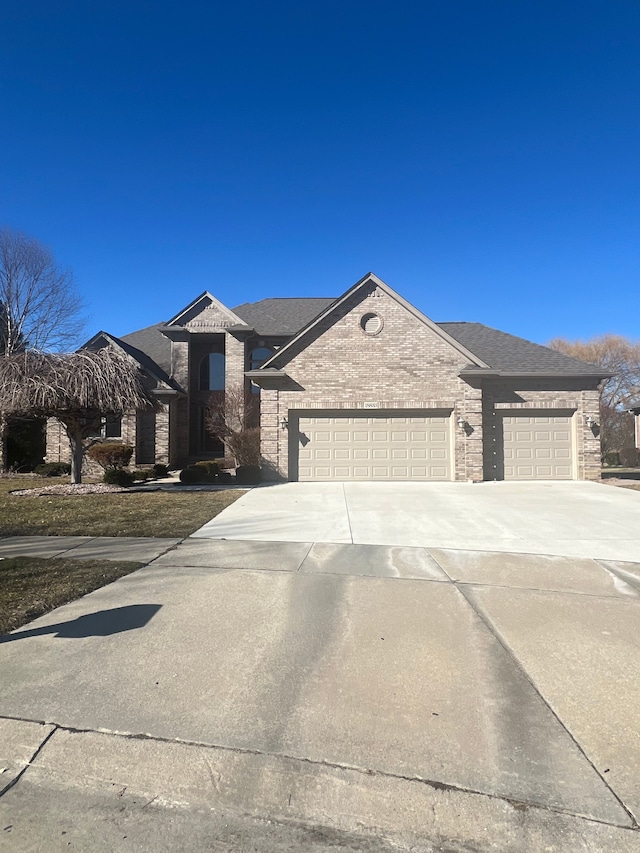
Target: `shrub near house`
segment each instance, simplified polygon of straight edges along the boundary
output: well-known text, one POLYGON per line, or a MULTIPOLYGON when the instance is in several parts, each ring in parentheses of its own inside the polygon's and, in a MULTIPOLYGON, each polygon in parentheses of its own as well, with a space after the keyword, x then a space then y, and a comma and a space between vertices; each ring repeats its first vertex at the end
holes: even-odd
POLYGON ((110 485, 129 486, 134 482, 135 476, 129 471, 125 470, 133 455, 133 446, 112 442, 101 442, 91 446, 87 452, 88 457, 104 469, 103 482, 110 485))

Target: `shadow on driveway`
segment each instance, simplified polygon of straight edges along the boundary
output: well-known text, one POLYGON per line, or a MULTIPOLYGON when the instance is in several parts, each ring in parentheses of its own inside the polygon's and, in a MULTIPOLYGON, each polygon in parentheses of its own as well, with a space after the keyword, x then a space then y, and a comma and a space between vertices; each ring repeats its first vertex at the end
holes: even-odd
POLYGON ((72 620, 17 632, 8 635, 0 636, 0 643, 5 643, 30 637, 52 634, 59 638, 86 638, 92 636, 107 636, 143 627, 149 622, 162 606, 157 604, 138 604, 104 610, 84 615, 72 620))

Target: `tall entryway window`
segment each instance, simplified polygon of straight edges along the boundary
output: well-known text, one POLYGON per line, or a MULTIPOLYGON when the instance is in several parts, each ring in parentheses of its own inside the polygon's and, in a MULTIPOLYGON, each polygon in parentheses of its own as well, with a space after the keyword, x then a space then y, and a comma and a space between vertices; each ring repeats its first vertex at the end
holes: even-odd
POLYGON ((206 354, 200 363, 199 386, 200 391, 224 391, 225 387, 225 358, 224 354, 217 352, 206 354))

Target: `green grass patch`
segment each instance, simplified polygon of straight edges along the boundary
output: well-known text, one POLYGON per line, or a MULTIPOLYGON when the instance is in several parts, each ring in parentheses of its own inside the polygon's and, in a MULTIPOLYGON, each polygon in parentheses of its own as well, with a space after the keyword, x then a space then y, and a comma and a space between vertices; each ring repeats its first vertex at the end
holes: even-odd
POLYGON ((58 607, 82 596, 140 568, 144 564, 137 562, 94 560, 78 560, 54 558, 34 558, 22 556, 0 559, 0 634, 5 634, 58 607))
POLYGON ((122 492, 107 494, 68 496, 15 497, 8 494, 11 490, 35 488, 47 485, 59 485, 66 481, 61 478, 0 478, 0 536, 49 535, 125 536, 140 537, 173 537, 184 538, 192 533, 240 497, 242 492, 235 490, 208 492, 122 492))

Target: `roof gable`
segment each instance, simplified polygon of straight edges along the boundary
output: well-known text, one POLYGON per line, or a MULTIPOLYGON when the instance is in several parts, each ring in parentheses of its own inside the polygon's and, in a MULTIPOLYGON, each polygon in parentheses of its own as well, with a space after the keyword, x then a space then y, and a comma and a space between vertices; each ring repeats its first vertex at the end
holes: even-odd
POLYGON ((233 327, 246 325, 242 319, 207 291, 206 291, 183 309, 168 322, 165 328, 177 327, 186 329, 195 332, 203 332, 216 331, 233 327))
POLYGON ((101 330, 96 334, 80 348, 97 350, 109 346, 114 348, 125 354, 128 358, 136 362, 139 367, 156 382, 159 389, 177 391, 184 391, 148 354, 138 349, 127 342, 101 330))
POLYGON ((335 300, 302 328, 287 344, 282 347, 269 359, 265 362, 261 369, 277 366, 281 368, 313 339, 313 333, 319 325, 327 321, 333 313, 337 315, 341 307, 353 297, 358 291, 363 290, 368 294, 374 293, 378 289, 385 293, 430 330, 468 360, 472 366, 488 369, 488 365, 463 345, 397 293, 388 285, 374 274, 370 272, 357 282, 340 297, 335 300))

